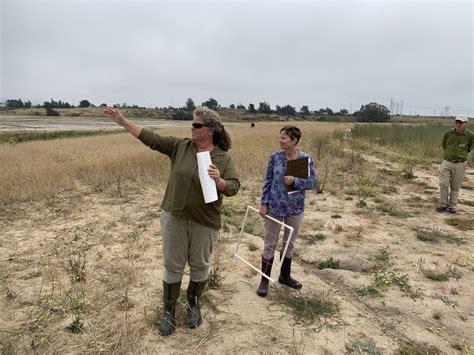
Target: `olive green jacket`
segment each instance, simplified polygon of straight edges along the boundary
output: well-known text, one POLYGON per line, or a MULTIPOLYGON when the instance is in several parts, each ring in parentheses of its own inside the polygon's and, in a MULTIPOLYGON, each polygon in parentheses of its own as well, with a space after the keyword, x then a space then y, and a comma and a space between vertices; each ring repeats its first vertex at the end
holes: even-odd
POLYGON ((197 150, 191 139, 166 136, 161 136, 147 129, 142 129, 138 139, 151 148, 169 156, 171 163, 170 174, 164 198, 161 207, 165 210, 170 212, 178 218, 190 220, 214 229, 221 229, 221 209, 223 196, 232 196, 238 193, 240 185, 234 163, 229 155, 217 146, 210 153, 212 163, 216 165, 219 170, 221 177, 227 182, 224 192, 218 192, 218 200, 211 203, 205 203, 198 173, 198 168, 196 155, 197 150))
POLYGON ((453 161, 462 160, 467 161, 469 153, 472 149, 474 145, 474 133, 466 128, 461 134, 456 132, 455 128, 451 128, 443 135, 442 145, 444 152, 443 158, 446 160, 453 161))

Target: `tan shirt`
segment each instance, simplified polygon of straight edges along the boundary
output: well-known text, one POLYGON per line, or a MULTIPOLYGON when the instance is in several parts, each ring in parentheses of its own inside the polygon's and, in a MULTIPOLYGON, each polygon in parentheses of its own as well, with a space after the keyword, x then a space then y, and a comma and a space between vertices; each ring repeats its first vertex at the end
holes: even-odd
POLYGON ((220 172, 220 176, 225 180, 226 186, 223 192, 218 192, 218 200, 211 203, 205 204, 199 177, 196 154, 197 150, 191 139, 166 136, 161 136, 147 129, 142 129, 138 139, 151 148, 169 156, 171 163, 170 174, 164 198, 161 207, 178 218, 188 220, 216 229, 221 229, 221 209, 223 196, 232 196, 238 193, 240 185, 234 163, 228 154, 217 146, 210 152, 212 163, 216 165, 220 172))

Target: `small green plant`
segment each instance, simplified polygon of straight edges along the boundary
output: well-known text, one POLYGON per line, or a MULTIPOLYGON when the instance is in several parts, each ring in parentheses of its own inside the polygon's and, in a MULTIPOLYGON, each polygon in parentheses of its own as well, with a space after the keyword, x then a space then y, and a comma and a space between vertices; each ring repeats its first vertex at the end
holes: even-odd
POLYGON ((378 289, 372 284, 367 286, 357 288, 355 289, 356 293, 359 297, 369 296, 374 297, 378 297, 382 296, 378 289))
POLYGON ((252 252, 261 249, 254 243, 250 242, 248 245, 248 250, 252 252))
POLYGON ((447 265, 445 271, 441 270, 437 267, 433 269, 426 265, 425 260, 421 257, 418 261, 418 266, 420 271, 425 277, 434 281, 447 281, 451 278, 458 279, 462 276, 460 272, 454 267, 450 265, 447 265))
POLYGON ((55 248, 55 253, 58 261, 61 266, 66 272, 72 284, 73 283, 78 282, 82 282, 86 280, 86 254, 87 244, 84 240, 80 238, 78 234, 75 234, 74 239, 66 242, 64 248, 55 248))
POLYGON ((397 285, 401 291, 405 292, 410 290, 411 287, 408 283, 408 274, 402 274, 391 271, 387 272, 379 272, 374 274, 373 283, 375 287, 381 287, 393 285, 397 285))
POLYGON ((377 250, 375 254, 373 255, 374 259, 385 264, 389 262, 390 256, 390 254, 389 247, 387 246, 377 250))
POLYGON ((383 354, 382 348, 378 348, 373 340, 365 340, 357 339, 350 342, 351 343, 346 343, 345 346, 346 350, 344 354, 346 355, 355 354, 381 355, 383 354))
POLYGON ((314 234, 300 234, 299 238, 304 238, 307 243, 311 245, 315 244, 318 241, 323 241, 327 239, 327 237, 322 233, 318 233, 314 234))
POLYGON ((136 231, 129 232, 126 237, 126 239, 130 240, 137 241, 139 240, 140 236, 139 232, 135 230, 136 231))
POLYGON ((365 200, 361 198, 360 198, 356 204, 357 209, 358 208, 362 208, 367 207, 367 204, 365 200))
POLYGON ((80 317, 75 317, 73 321, 65 327, 66 331, 67 331, 70 333, 77 334, 79 333, 83 330, 84 326, 84 325, 80 317))
POLYGON ((255 234, 256 228, 256 227, 260 222, 260 218, 255 215, 249 215, 246 220, 246 224, 244 226, 244 232, 250 234, 255 234))
POLYGON ((413 343, 409 344, 401 344, 395 353, 395 354, 400 355, 434 355, 443 354, 434 346, 433 346, 422 344, 413 343))
POLYGON ((311 291, 305 295, 278 290, 272 294, 272 300, 282 304, 289 309, 294 318, 298 322, 303 322, 307 321, 312 322, 317 319, 324 318, 330 318, 336 315, 339 310, 339 303, 331 292, 323 292, 318 293, 311 291))
POLYGON ((323 269, 339 269, 340 261, 341 260, 335 260, 331 257, 329 257, 326 261, 320 262, 318 266, 318 269, 322 270, 323 269))
POLYGON ((406 218, 411 217, 411 214, 405 211, 394 205, 390 204, 383 203, 378 205, 377 205, 376 209, 389 215, 395 217, 402 218, 406 218))
POLYGON ((244 226, 244 232, 250 234, 252 234, 254 230, 254 226, 251 224, 249 223, 244 226))
POLYGON ((314 235, 314 239, 318 241, 323 241, 327 239, 327 237, 322 233, 318 233, 314 235))
POLYGON ((241 213, 238 212, 231 204, 224 202, 222 206, 222 210, 223 222, 225 224, 229 224, 235 226, 240 227, 242 223, 241 213))
POLYGON ((359 176, 357 182, 358 191, 358 195, 362 198, 372 197, 375 196, 375 189, 377 185, 375 178, 362 176, 359 176))
POLYGON ((446 222, 450 225, 454 226, 460 230, 466 231, 469 230, 473 230, 474 228, 474 219, 472 218, 456 217, 446 218, 446 222))
POLYGON ((416 232, 416 236, 418 240, 427 242, 436 243, 440 242, 441 240, 445 240, 449 243, 454 243, 460 245, 466 243, 463 239, 451 233, 444 232, 436 228, 430 229, 421 229, 416 232))
POLYGON ((343 217, 342 216, 336 213, 332 215, 331 214, 331 218, 335 219, 339 219, 343 217))

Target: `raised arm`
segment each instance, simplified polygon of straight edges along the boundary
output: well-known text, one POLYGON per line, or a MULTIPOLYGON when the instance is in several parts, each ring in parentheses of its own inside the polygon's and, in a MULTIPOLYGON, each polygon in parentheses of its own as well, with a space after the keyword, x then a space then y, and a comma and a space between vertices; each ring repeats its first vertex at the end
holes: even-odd
POLYGON ((126 119, 121 112, 117 109, 108 107, 109 108, 104 109, 103 113, 115 122, 123 127, 131 133, 134 137, 138 138, 141 132, 142 128, 134 123, 126 119))

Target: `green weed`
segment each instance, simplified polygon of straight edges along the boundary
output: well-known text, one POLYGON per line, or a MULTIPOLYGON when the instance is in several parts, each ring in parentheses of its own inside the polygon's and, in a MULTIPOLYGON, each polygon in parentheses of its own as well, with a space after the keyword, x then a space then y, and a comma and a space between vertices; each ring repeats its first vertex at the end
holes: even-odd
POLYGON ((474 219, 472 218, 456 217, 446 218, 446 222, 450 225, 454 226, 460 230, 466 231, 469 230, 473 230, 474 228, 474 219))
POLYGON ((339 269, 340 261, 341 260, 335 260, 331 257, 329 257, 326 261, 320 262, 318 266, 318 269, 322 270, 323 269, 339 269))
POLYGON ((437 299, 441 300, 444 303, 449 306, 457 306, 458 304, 457 302, 450 299, 449 298, 448 296, 440 294, 435 294, 434 298, 437 299))
POLYGON ((381 294, 377 288, 372 284, 367 286, 357 288, 355 289, 356 293, 359 297, 369 296, 374 297, 379 297, 382 295, 381 294))
POLYGON ((359 176, 357 180, 358 194, 362 199, 364 198, 371 197, 375 196, 375 188, 377 187, 377 183, 375 179, 371 177, 359 176))
POLYGON ((356 204, 356 207, 361 208, 367 207, 367 204, 365 200, 361 198, 361 200, 360 198, 356 204))
POLYGON ((298 237, 304 238, 307 243, 311 245, 316 243, 318 241, 323 241, 327 239, 327 237, 322 233, 317 233, 313 235, 311 234, 302 234, 298 237))
POLYGON ((369 257, 369 261, 370 260, 375 264, 375 268, 374 269, 378 270, 382 270, 389 266, 390 264, 390 253, 388 245, 387 247, 380 248, 376 250, 374 254, 369 257))
POLYGON ((396 355, 436 355, 443 354, 436 347, 428 345, 422 344, 418 344, 414 343, 412 344, 401 344, 398 350, 393 353, 396 355))
POLYGON ((454 267, 450 265, 447 265, 445 270, 441 270, 437 267, 433 269, 426 265, 425 260, 421 257, 418 261, 418 266, 420 271, 425 277, 434 281, 447 281, 451 278, 457 279, 461 278, 462 274, 454 267))
POLYGON ((408 283, 408 274, 402 274, 391 271, 386 272, 379 272, 374 274, 373 283, 375 287, 383 287, 387 286, 394 285, 398 286, 400 290, 404 292, 409 291, 411 287, 408 283))
POLYGON ((79 333, 83 330, 84 326, 84 325, 80 317, 75 317, 73 321, 65 327, 66 331, 67 331, 70 333, 76 334, 79 333))
POLYGON ((289 309, 294 318, 298 322, 311 322, 321 318, 330 318, 336 315, 339 310, 339 303, 335 298, 333 294, 328 292, 322 292, 318 293, 311 291, 306 295, 302 295, 298 293, 294 293, 285 291, 278 290, 272 294, 272 300, 282 304, 289 309))
POLYGON ((345 355, 356 354, 380 355, 384 354, 381 348, 378 348, 373 340, 365 340, 355 339, 357 340, 352 340, 349 344, 345 343, 345 350, 346 348, 345 355))
POLYGON ((405 211, 394 205, 390 204, 389 204, 384 203, 377 205, 376 209, 389 215, 395 217, 401 218, 405 218, 412 217, 410 213, 405 211))
POLYGON ((416 234, 417 239, 422 241, 436 243, 440 242, 441 240, 445 240, 449 243, 454 243, 459 245, 465 243, 464 239, 456 236, 452 233, 444 232, 436 228, 430 229, 422 229, 417 231, 416 234))

